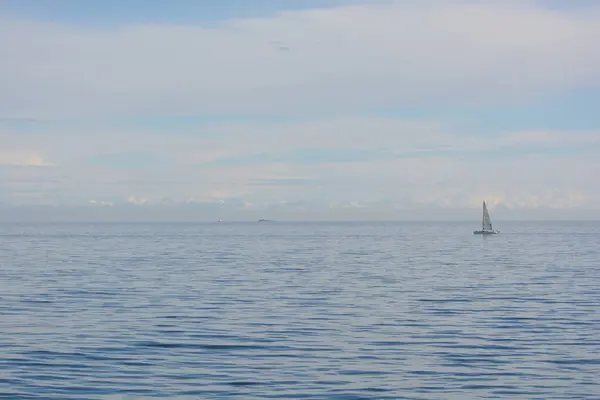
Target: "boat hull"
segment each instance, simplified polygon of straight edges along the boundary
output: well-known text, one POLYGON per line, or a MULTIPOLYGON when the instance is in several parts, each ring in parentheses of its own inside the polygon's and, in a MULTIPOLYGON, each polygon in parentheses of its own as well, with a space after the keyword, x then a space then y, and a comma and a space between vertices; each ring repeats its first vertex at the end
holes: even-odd
POLYGON ((497 234, 500 232, 498 231, 492 231, 476 230, 478 231, 474 231, 473 234, 478 235, 490 235, 497 234))

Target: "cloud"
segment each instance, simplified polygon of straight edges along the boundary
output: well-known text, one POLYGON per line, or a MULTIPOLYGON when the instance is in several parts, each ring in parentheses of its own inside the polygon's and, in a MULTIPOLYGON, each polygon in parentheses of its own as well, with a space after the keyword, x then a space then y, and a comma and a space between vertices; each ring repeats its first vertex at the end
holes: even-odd
POLYGON ((94 200, 90 200, 89 199, 88 204, 96 206, 107 207, 113 207, 114 205, 114 203, 113 202, 101 201, 94 200))
POLYGON ((134 205, 164 204, 167 197, 173 204, 225 202, 225 207, 244 208, 300 202, 318 205, 356 204, 366 206, 412 207, 422 205, 433 207, 474 207, 484 198, 489 198, 491 207, 496 203, 515 208, 556 207, 592 207, 600 198, 600 188, 594 179, 600 172, 600 132, 562 131, 519 131, 515 132, 467 134, 441 122, 382 117, 337 117, 309 122, 266 122, 239 124, 223 123, 203 124, 197 129, 219 132, 218 137, 167 132, 105 132, 89 141, 76 133, 62 133, 62 140, 58 145, 52 132, 31 133, 26 137, 51 158, 60 161, 56 167, 37 169, 14 168, 1 170, 8 185, 5 196, 27 188, 44 191, 47 198, 59 203, 78 204, 92 199, 113 203, 128 202, 134 205), (123 156, 106 158, 116 164, 86 162, 95 153, 103 154, 110 144, 118 143, 123 156), (141 158, 149 162, 141 167, 123 165, 129 154, 149 154, 141 158), (197 162, 213 158, 213 163, 197 162), (37 182, 47 182, 44 188, 37 182))
POLYGON ((127 199, 127 202, 136 205, 143 205, 148 203, 148 199, 144 198, 139 198, 133 195, 127 199))
POLYGON ((46 160, 39 155, 35 153, 29 152, 17 152, 2 150, 0 150, 0 165, 11 166, 36 167, 54 166, 54 164, 46 160))
MULTIPOLYGON (((600 172, 600 127, 584 130, 538 126, 516 127, 504 130, 485 125, 478 132, 464 127, 482 110, 497 110, 502 105, 525 111, 549 98, 559 98, 580 89, 596 92, 600 84, 600 8, 552 10, 535 1, 447 1, 390 1, 322 9, 283 12, 270 17, 229 20, 216 25, 134 24, 97 28, 4 18, 0 23, 0 54, 10 54, 0 65, 0 144, 0 202, 23 206, 58 206, 75 210, 93 208, 95 215, 152 216, 154 212, 180 219, 186 214, 214 219, 215 215, 267 217, 271 212, 281 216, 312 216, 399 215, 400 210, 453 210, 478 207, 484 197, 492 208, 539 210, 599 209, 600 189, 595 178, 600 172), (278 52, 274 42, 290 50, 278 52), (463 110, 460 120, 451 110, 463 110)), ((495 114, 510 120, 511 114, 495 114)))
POLYGON ((531 1, 485 1, 449 0, 444 2, 432 1, 397 1, 321 9, 282 12, 272 17, 230 20, 217 26, 158 24, 123 25, 118 28, 86 28, 34 21, 4 19, 0 25, 0 53, 10 55, 0 65, 0 106, 9 117, 28 117, 93 114, 111 115, 276 112, 286 113, 311 112, 349 112, 369 108, 441 103, 482 104, 520 103, 558 93, 563 89, 600 84, 600 8, 553 11, 531 1), (282 53, 273 49, 273 40, 283 42, 291 51, 282 53))

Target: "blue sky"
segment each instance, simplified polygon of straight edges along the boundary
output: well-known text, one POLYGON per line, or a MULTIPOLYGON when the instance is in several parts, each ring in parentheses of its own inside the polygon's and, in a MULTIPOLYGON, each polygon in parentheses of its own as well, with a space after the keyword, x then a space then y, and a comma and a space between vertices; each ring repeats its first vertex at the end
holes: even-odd
POLYGON ((15 17, 22 17, 85 26, 105 27, 110 26, 152 22, 159 23, 194 24, 211 24, 234 18, 253 18, 269 16, 283 11, 306 10, 317 8, 357 4, 373 3, 377 1, 343 0, 304 0, 300 1, 264 0, 247 1, 243 0, 175 0, 167 2, 160 0, 108 0, 100 2, 84 2, 76 0, 53 0, 49 1, 29 0, 4 0, 0 6, 2 12, 15 17))
MULTIPOLYGON (((72 24, 106 26, 114 24, 125 25, 133 23, 148 22, 185 23, 193 24, 219 21, 238 18, 266 17, 283 11, 306 10, 347 5, 385 3, 380 0, 310 0, 297 1, 275 0, 255 0, 250 2, 243 0, 172 0, 167 3, 162 0, 107 0, 100 2, 84 2, 77 0, 4 0, 0 5, 1 12, 14 17, 21 17, 72 24)), ((595 7, 595 0, 541 0, 536 2, 548 9, 559 10, 587 9, 595 7)))
POLYGON ((268 0, 174 1, 142 0, 90 2, 71 0, 6 0, 0 3, 0 52, 6 56, 0 70, 0 179, 1 207, 23 206, 76 208, 177 207, 196 205, 194 218, 219 219, 215 212, 244 219, 273 214, 282 219, 377 216, 391 219, 402 209, 476 210, 482 199, 500 210, 552 210, 544 216, 591 209, 600 217, 600 186, 595 178, 600 168, 600 7, 593 1, 526 0, 522 1, 435 0, 429 1, 309 0, 298 2, 268 0))

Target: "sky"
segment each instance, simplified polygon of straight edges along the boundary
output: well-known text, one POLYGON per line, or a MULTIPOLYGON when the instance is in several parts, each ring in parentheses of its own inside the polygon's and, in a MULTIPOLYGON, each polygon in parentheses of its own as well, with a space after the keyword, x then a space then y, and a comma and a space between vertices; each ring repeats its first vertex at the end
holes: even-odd
POLYGON ((481 219, 481 200, 487 200, 493 218, 558 219, 600 218, 600 49, 600 4, 594 1, 522 0, 226 0, 106 0, 98 3, 75 0, 1 0, 0 11, 0 220, 252 220, 258 218, 291 220, 430 219, 481 219))

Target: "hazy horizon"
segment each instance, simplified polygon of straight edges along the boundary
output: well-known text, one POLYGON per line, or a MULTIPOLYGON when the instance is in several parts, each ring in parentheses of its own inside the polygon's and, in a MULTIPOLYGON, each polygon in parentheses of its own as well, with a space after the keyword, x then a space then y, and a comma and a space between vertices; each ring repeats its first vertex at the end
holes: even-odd
MULTIPOLYGON (((336 210, 324 209, 281 211, 262 211, 245 212, 226 210, 206 210, 201 207, 149 206, 144 207, 123 205, 100 209, 85 207, 65 207, 55 206, 37 207, 28 206, 0 207, 0 223, 87 222, 93 223, 100 222, 130 223, 143 222, 172 223, 185 222, 199 223, 214 222, 255 222, 262 218, 276 222, 432 222, 452 222, 469 223, 476 227, 481 223, 481 209, 406 209, 402 210, 380 209, 372 210, 364 209, 353 212, 341 209, 336 210)), ((559 212, 551 209, 523 210, 504 209, 491 210, 492 221, 497 228, 504 222, 557 222, 564 221, 571 222, 600 221, 600 210, 575 210, 559 212)))

